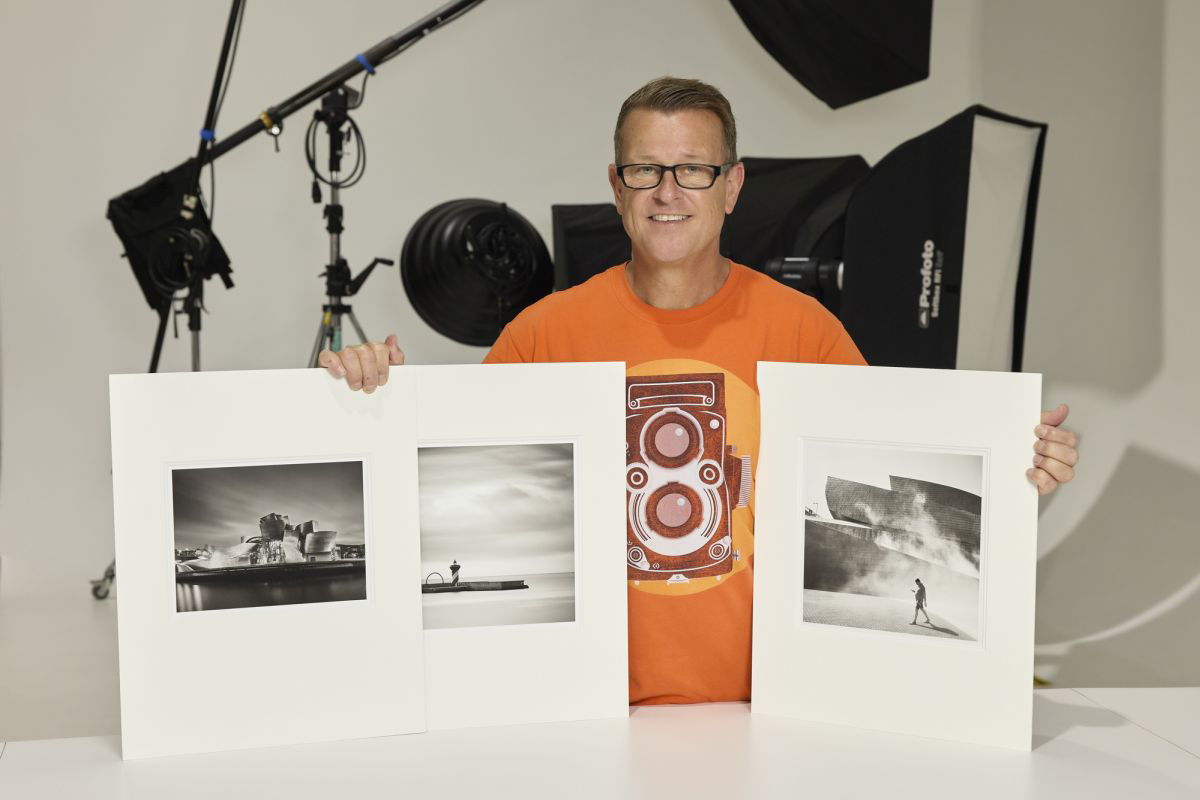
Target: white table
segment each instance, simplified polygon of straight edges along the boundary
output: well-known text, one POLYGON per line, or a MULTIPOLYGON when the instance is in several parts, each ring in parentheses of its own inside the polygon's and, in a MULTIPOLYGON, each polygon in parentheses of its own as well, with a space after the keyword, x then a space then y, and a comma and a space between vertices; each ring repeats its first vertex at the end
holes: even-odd
POLYGON ((444 792, 456 797, 605 798, 809 797, 814 798, 1067 798, 1200 798, 1199 689, 1090 690, 1051 689, 1035 692, 1034 751, 1029 754, 751 714, 743 704, 639 708, 628 719, 490 728, 122 762, 117 736, 9 742, 0 753, 0 799, 95 798, 236 800, 240 798, 406 798, 444 792))

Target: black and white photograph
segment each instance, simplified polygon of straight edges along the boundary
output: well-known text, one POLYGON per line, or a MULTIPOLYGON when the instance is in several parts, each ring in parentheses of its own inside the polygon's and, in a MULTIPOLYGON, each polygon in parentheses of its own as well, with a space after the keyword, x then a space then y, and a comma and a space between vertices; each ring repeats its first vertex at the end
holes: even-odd
POLYGON ((569 443, 536 443, 528 444, 429 446, 418 450, 423 619, 425 629, 568 622, 575 621, 575 522, 573 445, 569 443))
POLYGON ((173 469, 171 474, 176 611, 184 612, 367 599, 363 461, 340 461, 173 469))
POLYGON ((975 453, 875 446, 844 442, 804 440, 802 457, 803 537, 797 548, 804 567, 800 615, 803 622, 961 641, 978 641, 980 625, 980 579, 983 455, 975 453))

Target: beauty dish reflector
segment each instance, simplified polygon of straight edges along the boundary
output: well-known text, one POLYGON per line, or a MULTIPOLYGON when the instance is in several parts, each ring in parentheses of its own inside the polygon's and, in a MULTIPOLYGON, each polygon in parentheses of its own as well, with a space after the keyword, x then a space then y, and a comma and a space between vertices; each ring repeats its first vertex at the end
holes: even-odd
POLYGON ((458 199, 439 204, 422 215, 408 233, 401 252, 401 278, 410 302, 423 320, 440 333, 460 343, 478 346, 492 345, 500 331, 518 312, 552 291, 553 267, 547 247, 538 232, 525 218, 505 204, 483 199, 458 199))

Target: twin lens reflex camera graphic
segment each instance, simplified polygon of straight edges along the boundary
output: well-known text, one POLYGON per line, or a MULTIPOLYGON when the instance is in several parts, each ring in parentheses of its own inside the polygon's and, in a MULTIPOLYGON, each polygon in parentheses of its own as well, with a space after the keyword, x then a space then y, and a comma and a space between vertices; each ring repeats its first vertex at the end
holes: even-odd
POLYGON ((736 456, 736 446, 727 446, 724 374, 707 374, 627 377, 627 552, 629 580, 665 580, 676 582, 731 572, 736 553, 732 549, 731 510, 747 505, 751 489, 750 456, 736 456))

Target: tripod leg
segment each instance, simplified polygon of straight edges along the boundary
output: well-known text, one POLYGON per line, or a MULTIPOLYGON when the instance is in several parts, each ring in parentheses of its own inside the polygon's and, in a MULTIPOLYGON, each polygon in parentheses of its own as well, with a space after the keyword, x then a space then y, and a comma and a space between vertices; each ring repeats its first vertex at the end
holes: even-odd
POLYGON ((366 344, 368 339, 363 329, 359 323, 353 311, 351 310, 346 312, 346 316, 348 316, 359 338, 361 343, 366 344))
POLYGON ((150 366, 148 372, 153 373, 157 371, 159 360, 161 355, 167 322, 170 316, 171 306, 171 302, 169 299, 159 311, 160 318, 155 340, 150 366))
POLYGON ((309 360, 309 367, 317 367, 319 355, 329 334, 331 320, 331 316, 329 312, 325 312, 319 325, 318 332, 309 360))

